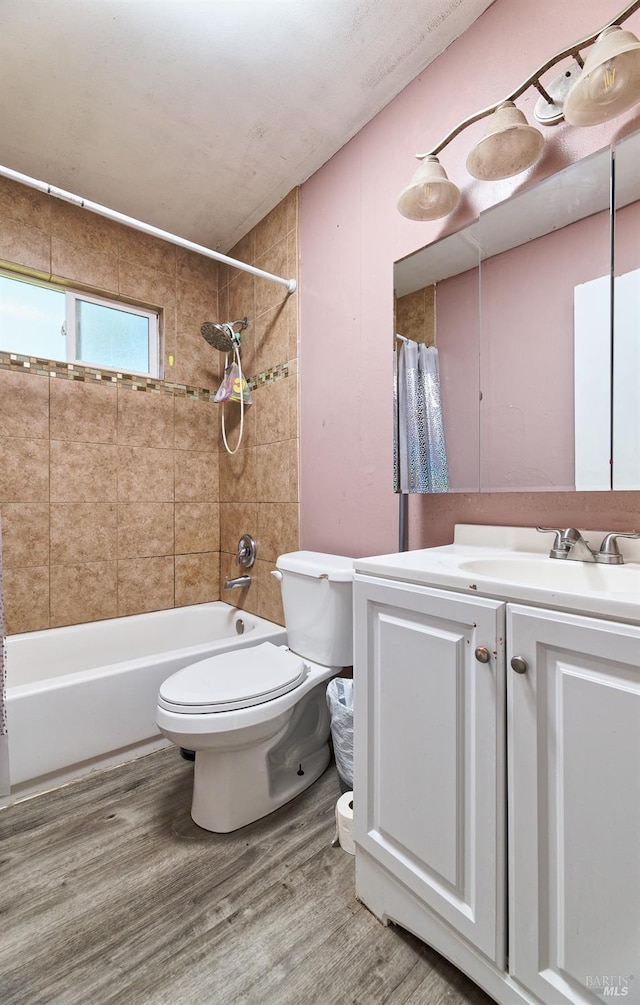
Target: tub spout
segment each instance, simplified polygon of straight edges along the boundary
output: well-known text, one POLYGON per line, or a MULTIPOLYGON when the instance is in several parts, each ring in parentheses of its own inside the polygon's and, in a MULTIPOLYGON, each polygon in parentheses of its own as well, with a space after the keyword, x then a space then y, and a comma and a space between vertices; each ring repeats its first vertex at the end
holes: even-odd
POLYGON ((236 578, 231 578, 227 577, 224 584, 224 589, 239 589, 247 587, 251 584, 252 578, 250 575, 243 575, 236 578))

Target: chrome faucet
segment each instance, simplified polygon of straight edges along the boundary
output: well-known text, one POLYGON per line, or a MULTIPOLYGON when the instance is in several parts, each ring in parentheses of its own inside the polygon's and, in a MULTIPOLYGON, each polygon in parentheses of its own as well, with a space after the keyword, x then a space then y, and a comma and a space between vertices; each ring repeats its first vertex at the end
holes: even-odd
POLYGON ((548 532, 556 535, 553 545, 549 553, 549 558, 587 562, 595 562, 601 564, 623 564, 624 560, 617 543, 617 537, 640 538, 640 532, 623 532, 606 534, 597 552, 590 548, 588 541, 584 539, 578 530, 570 527, 565 529, 536 527, 539 532, 548 532))
MULTIPOLYGON (((252 536, 248 534, 243 534, 240 539, 237 546, 236 562, 241 568, 248 569, 254 565, 256 558, 256 543, 252 536)), ((252 578, 248 573, 234 578, 226 577, 223 589, 242 589, 250 586, 252 578)))
POLYGON ((247 587, 252 583, 252 577, 248 574, 242 575, 236 578, 232 578, 226 577, 223 588, 226 590, 231 589, 239 589, 247 587))

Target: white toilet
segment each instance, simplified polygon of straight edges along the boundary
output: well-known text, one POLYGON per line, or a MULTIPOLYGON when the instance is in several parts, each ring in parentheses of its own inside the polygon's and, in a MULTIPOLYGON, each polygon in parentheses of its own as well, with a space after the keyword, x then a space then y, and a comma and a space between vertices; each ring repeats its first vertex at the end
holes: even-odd
POLYGON ((161 732, 179 746, 195 751, 194 783, 191 815, 197 825, 215 832, 231 832, 273 811, 312 784, 326 769, 330 756, 328 742, 330 726, 325 687, 330 678, 352 663, 352 558, 302 551, 280 556, 276 564, 281 584, 288 648, 269 643, 218 655, 183 668, 163 682, 158 695, 157 724, 161 732))

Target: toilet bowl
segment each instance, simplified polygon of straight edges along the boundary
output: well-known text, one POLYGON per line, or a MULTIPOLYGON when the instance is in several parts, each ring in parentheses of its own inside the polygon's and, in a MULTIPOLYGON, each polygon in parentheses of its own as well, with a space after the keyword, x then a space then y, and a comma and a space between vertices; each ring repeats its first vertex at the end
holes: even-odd
POLYGON ((276 564, 281 584, 289 647, 268 643, 214 656, 186 667, 168 678, 159 690, 156 722, 161 732, 180 747, 195 751, 192 817, 197 825, 215 832, 230 832, 270 813, 312 784, 324 771, 330 761, 329 739, 330 723, 326 699, 326 683, 352 661, 352 618, 351 605, 353 560, 309 551, 282 555, 276 564))

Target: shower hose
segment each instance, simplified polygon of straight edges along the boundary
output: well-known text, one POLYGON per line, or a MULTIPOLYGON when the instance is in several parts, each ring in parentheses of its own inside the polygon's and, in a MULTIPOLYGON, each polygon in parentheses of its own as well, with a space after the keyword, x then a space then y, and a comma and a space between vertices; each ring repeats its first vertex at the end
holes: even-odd
MULTIPOLYGON (((230 455, 234 455, 240 447, 243 435, 244 417, 244 378, 241 364, 239 348, 235 343, 232 352, 232 357, 238 368, 240 384, 240 390, 239 394, 240 404, 240 423, 237 443, 233 449, 230 448, 226 435, 225 416, 225 406, 226 402, 222 402, 222 416, 221 421, 222 437, 225 449, 230 455)), ((225 354, 225 371, 227 367, 229 355, 225 354)))

